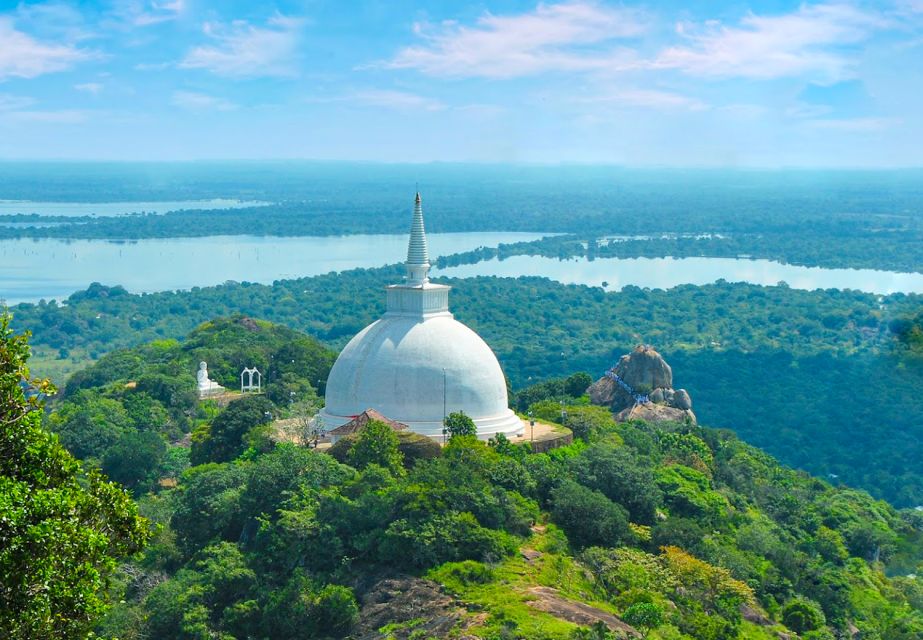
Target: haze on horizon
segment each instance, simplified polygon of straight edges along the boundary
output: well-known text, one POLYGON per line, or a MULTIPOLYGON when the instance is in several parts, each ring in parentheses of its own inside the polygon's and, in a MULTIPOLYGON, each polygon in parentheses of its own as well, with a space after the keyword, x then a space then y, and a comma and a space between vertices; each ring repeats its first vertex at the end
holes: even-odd
POLYGON ((279 1, 274 4, 193 0, 108 0, 83 3, 0 1, 0 160, 36 159, 107 160, 293 159, 410 162, 612 163, 632 166, 747 167, 923 167, 923 1, 858 2, 722 1, 690 9, 677 2, 650 3, 573 0, 543 2, 504 0, 434 6, 418 1, 279 1))

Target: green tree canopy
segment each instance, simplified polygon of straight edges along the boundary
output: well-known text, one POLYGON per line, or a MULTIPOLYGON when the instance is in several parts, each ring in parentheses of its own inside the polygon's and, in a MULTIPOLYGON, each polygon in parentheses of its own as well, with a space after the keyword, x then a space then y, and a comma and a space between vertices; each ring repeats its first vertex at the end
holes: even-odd
POLYGON ((232 460, 241 454, 246 447, 245 437, 250 430, 270 422, 274 407, 271 401, 263 395, 246 395, 230 403, 214 420, 210 426, 194 434, 191 456, 191 463, 200 464, 206 462, 224 462, 232 460))
POLYGON ((380 466, 389 470, 393 473, 399 473, 403 471, 403 455, 399 449, 399 440, 393 429, 386 423, 371 419, 362 430, 353 446, 347 455, 349 464, 359 469, 363 469, 372 464, 380 466))
POLYGON ((449 436, 449 437, 464 436, 477 436, 477 428, 473 420, 462 411, 450 413, 445 419, 444 424, 449 436))
POLYGON ((107 608, 106 581, 116 564, 116 559, 139 549, 150 536, 146 521, 138 515, 136 506, 122 489, 95 472, 85 473, 81 465, 59 444, 58 439, 41 428, 42 408, 37 393, 53 393, 50 383, 30 380, 27 362, 29 355, 27 335, 15 335, 9 327, 9 315, 0 316, 0 637, 16 640, 82 638, 107 608))

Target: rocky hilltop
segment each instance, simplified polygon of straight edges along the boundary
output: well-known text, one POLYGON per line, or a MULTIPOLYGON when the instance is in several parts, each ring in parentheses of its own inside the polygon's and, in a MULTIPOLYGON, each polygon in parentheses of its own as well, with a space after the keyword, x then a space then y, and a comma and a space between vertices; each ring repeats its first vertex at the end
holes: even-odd
POLYGON ((618 420, 640 419, 649 421, 696 422, 690 395, 683 389, 673 389, 673 377, 671 367, 656 350, 647 345, 639 345, 630 353, 622 356, 614 368, 588 388, 591 403, 610 407, 618 420))

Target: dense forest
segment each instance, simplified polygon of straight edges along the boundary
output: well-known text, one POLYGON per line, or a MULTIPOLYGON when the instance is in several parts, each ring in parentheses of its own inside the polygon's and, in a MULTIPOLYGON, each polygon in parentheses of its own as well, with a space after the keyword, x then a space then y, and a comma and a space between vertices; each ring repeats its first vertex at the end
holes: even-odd
MULTIPOLYGON (((807 291, 721 282, 703 287, 683 286, 666 291, 627 287, 620 292, 561 284, 541 278, 474 278, 447 281, 453 285, 452 308, 458 318, 479 332, 496 352, 514 389, 572 370, 586 370, 597 376, 638 343, 654 344, 673 364, 678 383, 691 391, 697 413, 706 424, 731 428, 787 463, 835 481, 865 489, 900 506, 923 505, 923 439, 917 417, 923 413, 923 397, 916 391, 923 382, 923 366, 900 336, 904 320, 920 313, 919 296, 896 294, 884 297, 852 291, 807 291)), ((303 330, 335 350, 385 310, 381 287, 401 277, 397 266, 277 282, 272 286, 238 283, 179 292, 133 295, 120 288, 97 285, 72 295, 65 305, 49 303, 13 307, 15 325, 34 332, 37 371, 52 373, 59 379, 109 351, 149 340, 180 337, 215 315, 243 313, 303 330)))
POLYGON ((572 445, 537 454, 502 439, 486 444, 464 436, 453 437, 445 449, 404 438, 375 421, 327 454, 281 439, 277 419, 312 403, 333 354, 314 339, 263 321, 239 317, 208 321, 180 341, 161 340, 111 354, 72 378, 51 405, 44 422, 88 466, 119 477, 133 492, 154 536, 144 549, 108 568, 111 609, 94 630, 103 638, 411 638, 446 637, 598 639, 629 637, 681 640, 772 639, 791 632, 817 640, 858 632, 865 638, 908 640, 923 634, 923 582, 906 574, 922 572, 923 517, 912 510, 898 511, 860 491, 838 487, 784 467, 727 431, 680 424, 615 423, 606 408, 589 406, 582 387, 593 378, 584 373, 522 391, 513 401, 550 421, 562 401, 568 405, 567 423, 578 437, 572 445), (240 362, 256 362, 275 371, 263 395, 238 395, 228 403, 195 399, 193 373, 198 359, 207 359, 218 381, 231 388, 240 362), (106 426, 88 434, 86 424, 106 426))

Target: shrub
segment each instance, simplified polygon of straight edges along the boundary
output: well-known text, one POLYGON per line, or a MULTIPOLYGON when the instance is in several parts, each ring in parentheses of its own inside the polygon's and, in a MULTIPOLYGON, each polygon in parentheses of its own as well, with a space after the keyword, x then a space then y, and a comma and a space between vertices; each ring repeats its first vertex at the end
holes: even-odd
POLYGON ((646 629, 651 629, 660 625, 664 620, 663 609, 657 604, 650 602, 640 602, 630 606, 622 615, 622 619, 629 625, 646 629))
POLYGON ((477 428, 472 419, 463 412, 451 412, 445 419, 445 427, 450 437, 463 436, 477 436, 477 428))
POLYGON ((431 438, 411 431, 401 431, 396 433, 398 441, 398 449, 402 455, 405 467, 410 468, 419 460, 433 459, 441 455, 442 449, 438 443, 431 438))
POLYGON ((617 546, 631 538, 627 515, 623 507, 614 503, 601 493, 587 488, 572 481, 566 481, 552 491, 552 517, 566 533, 571 543, 578 547, 599 546, 617 546))
POLYGON ((801 633, 819 629, 825 625, 826 619, 819 605, 812 601, 802 597, 796 597, 786 602, 781 609, 781 618, 783 623, 792 630, 801 633))
POLYGON ((370 420, 361 431, 347 455, 347 459, 350 465, 358 469, 363 469, 370 465, 375 464, 389 470, 393 473, 402 472, 403 455, 398 448, 399 443, 397 435, 388 424, 375 420, 370 420))

